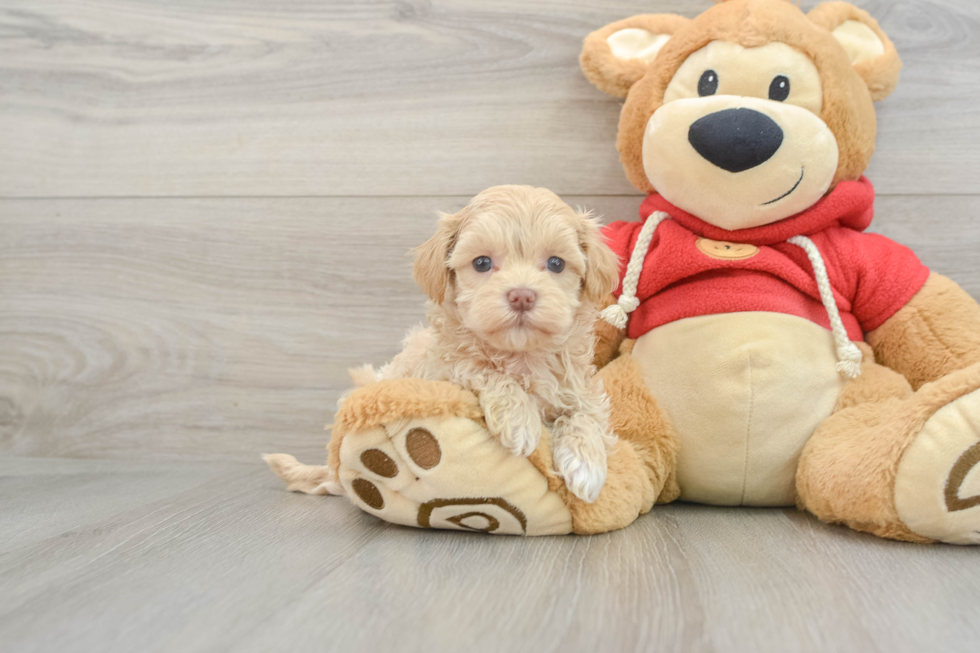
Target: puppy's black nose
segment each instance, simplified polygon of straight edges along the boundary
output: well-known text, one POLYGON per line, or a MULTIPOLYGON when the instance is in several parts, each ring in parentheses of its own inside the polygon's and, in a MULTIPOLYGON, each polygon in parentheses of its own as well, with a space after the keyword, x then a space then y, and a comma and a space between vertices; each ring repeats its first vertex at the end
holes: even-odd
POLYGON ((776 122, 764 114, 754 110, 741 108, 723 110, 703 117, 692 124, 689 131, 689 142, 704 159, 729 172, 738 173, 758 166, 772 158, 783 142, 784 133, 776 122))
POLYGON ((534 291, 525 288, 511 289, 507 296, 511 309, 518 312, 525 312, 530 310, 536 302, 537 296, 534 291))

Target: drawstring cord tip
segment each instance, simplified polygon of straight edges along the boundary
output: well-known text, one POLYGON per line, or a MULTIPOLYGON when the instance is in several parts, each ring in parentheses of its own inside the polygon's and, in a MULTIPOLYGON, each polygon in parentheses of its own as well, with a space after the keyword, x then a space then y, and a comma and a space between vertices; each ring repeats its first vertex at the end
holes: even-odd
POLYGON ((837 370, 844 376, 850 379, 857 378, 861 373, 861 365, 863 360, 863 356, 859 348, 851 342, 849 346, 838 352, 839 361, 837 365, 837 370))
POLYGON ((640 301, 636 296, 639 279, 642 271, 644 260, 649 250, 655 230, 659 224, 670 217, 666 212, 655 212, 648 217, 641 228, 631 253, 626 272, 622 282, 622 294, 614 305, 606 307, 600 314, 601 318, 619 330, 625 329, 628 323, 628 315, 638 308, 640 301))
POLYGON ((857 378, 861 373, 861 368, 860 363, 856 363, 852 361, 840 361, 837 365, 837 370, 844 376, 850 379, 857 378))
POLYGON ((631 297, 624 295, 618 299, 617 303, 609 306, 600 312, 600 316, 607 322, 618 329, 625 329, 628 323, 628 315, 637 309, 641 301, 635 297, 631 297))
POLYGON ((610 324, 617 329, 623 329, 626 327, 628 320, 628 314, 617 304, 613 304, 601 311, 600 316, 603 320, 610 324))

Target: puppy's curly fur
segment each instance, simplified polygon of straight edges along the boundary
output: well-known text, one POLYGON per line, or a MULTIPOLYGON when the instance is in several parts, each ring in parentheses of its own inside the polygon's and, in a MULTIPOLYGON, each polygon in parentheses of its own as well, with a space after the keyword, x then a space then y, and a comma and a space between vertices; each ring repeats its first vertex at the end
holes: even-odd
POLYGON ((458 213, 441 217, 436 234, 415 251, 414 277, 431 300, 426 308, 430 328, 416 327, 406 338, 403 351, 377 373, 365 368, 351 372, 356 381, 410 377, 450 381, 471 390, 479 397, 489 430, 513 453, 528 456, 536 447, 544 424, 551 428, 555 467, 573 494, 588 502, 595 501, 606 478, 606 449, 616 441, 610 429, 608 398, 593 373, 594 329, 599 304, 618 284, 618 262, 601 238, 596 222, 587 214, 576 212, 548 190, 523 186, 497 186, 482 192, 458 213), (473 263, 482 257, 491 259, 491 269, 480 272, 473 263))

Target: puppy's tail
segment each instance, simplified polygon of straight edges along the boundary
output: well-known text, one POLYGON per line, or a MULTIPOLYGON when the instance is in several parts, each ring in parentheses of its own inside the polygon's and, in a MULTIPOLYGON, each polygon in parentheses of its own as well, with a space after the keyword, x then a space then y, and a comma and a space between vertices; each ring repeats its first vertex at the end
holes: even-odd
POLYGON ((269 466, 287 485, 287 490, 315 495, 344 495, 345 491, 333 472, 328 466, 314 466, 302 464, 289 454, 276 453, 278 454, 263 454, 262 457, 269 466))

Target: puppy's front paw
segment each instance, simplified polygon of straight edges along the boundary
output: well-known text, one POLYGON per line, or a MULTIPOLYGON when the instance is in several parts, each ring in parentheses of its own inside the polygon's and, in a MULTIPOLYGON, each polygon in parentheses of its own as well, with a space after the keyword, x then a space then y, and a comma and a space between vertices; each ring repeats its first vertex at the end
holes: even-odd
POLYGON ((479 398, 489 432, 498 438, 502 445, 516 455, 527 457, 536 449, 543 428, 537 404, 523 389, 512 382, 505 382, 487 387, 480 394, 479 398))
POLYGON ((533 414, 528 416, 513 416, 509 419, 504 419, 499 425, 499 429, 496 433, 502 445, 516 455, 527 457, 536 449, 542 430, 542 425, 539 417, 533 414))
POLYGON ((566 486, 574 495, 588 503, 592 503, 597 500, 606 479, 607 469, 604 450, 599 460, 584 456, 568 447, 557 444, 554 451, 554 460, 557 473, 563 478, 566 486))
POLYGON ((563 478, 566 486, 575 496, 588 503, 596 501, 605 482, 607 473, 607 454, 604 439, 597 423, 595 433, 578 432, 573 425, 559 421, 553 431, 554 444, 553 449, 553 457, 556 473, 563 478))

